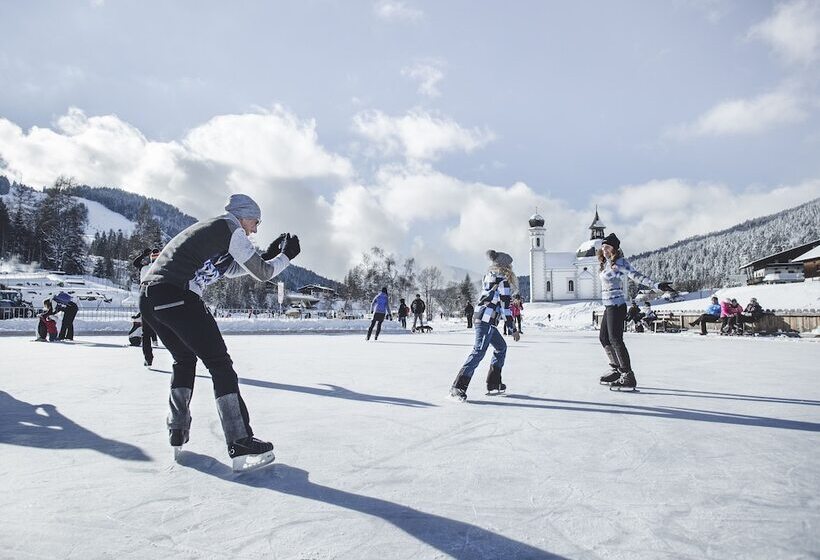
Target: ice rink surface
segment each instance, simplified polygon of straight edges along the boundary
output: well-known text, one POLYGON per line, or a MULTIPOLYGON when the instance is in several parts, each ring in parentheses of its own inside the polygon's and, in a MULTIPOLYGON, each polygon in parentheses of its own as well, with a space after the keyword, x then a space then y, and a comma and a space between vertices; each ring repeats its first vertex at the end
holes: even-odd
POLYGON ((820 557, 820 343, 813 340, 701 337, 678 334, 626 334, 641 392, 615 393, 597 383, 607 367, 595 331, 532 332, 510 345, 504 373, 507 397, 484 396, 488 355, 473 380, 466 404, 444 398, 472 343, 472 333, 465 331, 427 335, 383 335, 379 341, 366 343, 361 335, 226 336, 257 437, 273 441, 278 460, 268 469, 240 475, 232 474, 206 370, 201 367, 192 405, 193 433, 179 464, 172 462, 164 423, 171 359, 160 349, 152 369, 143 368, 139 349, 123 347, 125 336, 91 337, 68 344, 33 343, 24 337, 0 337, 0 558, 123 558, 428 559, 436 558, 779 559, 820 557))

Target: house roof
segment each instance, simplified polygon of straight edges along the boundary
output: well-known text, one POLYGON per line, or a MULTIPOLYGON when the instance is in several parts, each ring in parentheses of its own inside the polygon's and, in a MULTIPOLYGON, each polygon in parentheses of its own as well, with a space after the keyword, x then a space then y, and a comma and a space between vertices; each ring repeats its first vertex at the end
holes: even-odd
POLYGON ((820 259, 820 244, 818 246, 797 257, 792 260, 795 262, 803 262, 811 260, 820 259))
POLYGON ((778 263, 787 263, 793 261, 800 256, 816 247, 820 246, 820 238, 811 242, 782 251, 743 265, 738 269, 743 270, 749 268, 756 270, 764 267, 769 264, 778 263))

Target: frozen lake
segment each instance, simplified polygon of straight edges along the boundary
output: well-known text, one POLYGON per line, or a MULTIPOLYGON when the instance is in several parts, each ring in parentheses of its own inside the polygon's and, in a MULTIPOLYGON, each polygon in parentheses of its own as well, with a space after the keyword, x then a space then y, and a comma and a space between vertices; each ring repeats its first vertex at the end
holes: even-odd
POLYGON ((278 559, 581 558, 646 559, 817 558, 820 551, 820 342, 814 340, 744 339, 678 335, 626 334, 641 392, 615 394, 597 383, 606 366, 595 331, 535 332, 510 345, 504 376, 507 397, 484 397, 483 383, 489 356, 477 372, 464 405, 443 398, 472 344, 472 334, 465 330, 431 335, 383 335, 381 341, 365 343, 362 335, 226 336, 257 436, 274 442, 277 462, 268 469, 241 475, 231 473, 207 373, 201 366, 194 396, 191 440, 180 464, 172 462, 164 422, 171 360, 159 349, 152 371, 143 367, 139 349, 123 347, 124 336, 94 337, 70 344, 30 343, 26 337, 0 337, 0 558, 274 558, 278 559))

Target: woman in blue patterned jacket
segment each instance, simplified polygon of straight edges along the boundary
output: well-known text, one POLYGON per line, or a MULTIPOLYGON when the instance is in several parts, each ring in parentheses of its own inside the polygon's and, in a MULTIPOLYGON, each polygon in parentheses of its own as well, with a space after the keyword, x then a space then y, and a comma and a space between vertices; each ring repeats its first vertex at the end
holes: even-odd
POLYGON ((497 327, 499 321, 503 321, 516 342, 521 337, 514 324, 510 307, 512 294, 517 288, 517 279, 511 267, 513 259, 506 253, 489 250, 487 255, 491 262, 489 269, 483 280, 483 287, 474 316, 475 322, 475 343, 472 351, 458 373, 450 391, 450 396, 462 402, 466 400, 466 391, 476 368, 484 357, 490 345, 495 348, 487 377, 487 395, 502 394, 507 387, 502 383, 501 373, 505 360, 507 345, 497 327))
POLYGON ((602 384, 611 384, 611 388, 619 390, 623 389, 634 390, 636 386, 636 379, 631 367, 630 357, 623 340, 624 323, 627 311, 625 294, 623 288, 623 278, 627 277, 639 284, 669 292, 675 291, 668 282, 656 283, 633 268, 620 249, 620 240, 612 233, 605 237, 598 255, 602 293, 602 299, 605 309, 600 326, 600 341, 605 351, 612 369, 611 373, 599 378, 602 384))

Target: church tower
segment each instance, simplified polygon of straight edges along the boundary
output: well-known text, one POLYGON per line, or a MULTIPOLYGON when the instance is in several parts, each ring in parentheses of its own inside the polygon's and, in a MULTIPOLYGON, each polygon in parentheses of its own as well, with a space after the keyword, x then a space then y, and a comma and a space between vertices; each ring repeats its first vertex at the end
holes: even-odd
POLYGON ((604 230, 605 230, 605 226, 600 219, 598 214, 597 205, 596 207, 595 216, 593 221, 589 228, 591 231, 590 240, 600 239, 604 239, 605 235, 604 230))
POLYGON ((530 302, 543 301, 547 300, 546 281, 546 257, 545 234, 545 221, 543 217, 538 214, 536 208, 536 213, 529 220, 530 242, 531 242, 530 253, 530 302))

